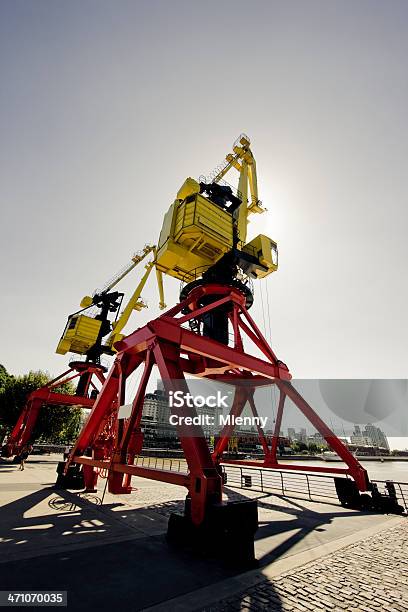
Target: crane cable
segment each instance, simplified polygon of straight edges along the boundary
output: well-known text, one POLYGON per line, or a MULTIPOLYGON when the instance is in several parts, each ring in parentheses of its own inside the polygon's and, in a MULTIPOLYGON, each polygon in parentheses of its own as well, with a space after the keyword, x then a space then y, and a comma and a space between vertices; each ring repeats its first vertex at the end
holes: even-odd
MULTIPOLYGON (((267 277, 266 282, 266 287, 265 287, 267 298, 267 315, 269 331, 269 342, 271 346, 272 344, 272 335, 271 320, 271 316, 269 302, 269 277, 267 277)), ((271 393, 273 396, 273 401, 276 408, 277 409, 278 404, 278 400, 276 386, 272 384, 271 389, 271 393)))
MULTIPOLYGON (((264 336, 270 344, 270 339, 268 340, 267 328, 266 324, 265 313, 264 302, 262 288, 262 284, 260 284, 261 305, 262 309, 263 321, 263 330, 264 336)), ((275 407, 276 401, 274 385, 269 386, 271 393, 271 402, 273 418, 274 423, 276 419, 276 414, 275 407)), ((266 290, 267 303, 268 311, 269 309, 269 301, 267 292, 266 290)), ((270 315, 269 317, 269 334, 271 337, 270 315)))
POLYGON ((268 284, 269 278, 267 278, 265 287, 267 302, 267 313, 268 317, 269 337, 269 343, 272 344, 271 322, 270 310, 269 301, 269 297, 268 284))

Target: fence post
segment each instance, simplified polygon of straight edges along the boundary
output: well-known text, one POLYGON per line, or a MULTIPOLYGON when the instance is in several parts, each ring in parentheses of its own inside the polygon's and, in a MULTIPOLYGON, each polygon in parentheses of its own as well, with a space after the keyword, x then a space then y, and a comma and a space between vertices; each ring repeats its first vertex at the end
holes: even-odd
POLYGON ((405 500, 404 494, 401 485, 401 483, 397 483, 400 490, 400 491, 404 506, 406 511, 408 511, 408 506, 406 501, 405 500))
POLYGON ((308 490, 309 499, 312 500, 310 489, 310 485, 309 481, 308 474, 305 474, 307 482, 307 486, 308 490))
POLYGON ((283 476, 283 472, 280 472, 281 479, 281 483, 282 495, 284 495, 284 485, 283 476))

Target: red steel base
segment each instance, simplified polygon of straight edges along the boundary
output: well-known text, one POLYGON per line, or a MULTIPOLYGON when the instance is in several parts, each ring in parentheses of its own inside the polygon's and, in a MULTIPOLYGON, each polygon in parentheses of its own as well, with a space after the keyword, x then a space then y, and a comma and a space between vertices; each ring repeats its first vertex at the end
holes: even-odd
MULTIPOLYGON (((270 468, 280 468, 276 455, 285 399, 289 397, 326 440, 327 444, 338 454, 347 466, 341 473, 353 478, 360 492, 367 490, 369 483, 366 471, 290 383, 291 376, 286 365, 277 358, 246 309, 244 296, 237 288, 220 284, 210 284, 193 288, 187 298, 165 313, 116 344, 117 356, 98 396, 65 467, 65 475, 74 464, 82 464, 86 488, 94 490, 101 469, 108 475, 108 491, 119 494, 130 493, 132 475, 148 478, 183 486, 187 488, 192 523, 198 527, 205 519, 209 508, 222 502, 222 478, 220 464, 234 426, 225 426, 212 454, 209 449, 201 425, 189 426, 177 425, 178 434, 188 466, 188 474, 183 474, 133 465, 135 458, 142 450, 143 436, 140 425, 146 389, 153 365, 157 366, 166 391, 188 392, 185 374, 203 378, 227 381, 235 385, 235 395, 230 414, 238 417, 248 401, 255 417, 257 413, 253 393, 258 385, 275 384, 280 393, 280 397, 273 439, 269 445, 262 428, 257 429, 264 451, 264 465, 270 468), (190 320, 200 321, 200 317, 221 306, 228 315, 233 334, 230 347, 185 327, 190 320), (129 418, 125 421, 117 419, 119 407, 125 403, 126 380, 141 365, 143 370, 129 418), (263 357, 252 356, 244 346, 244 338, 251 341, 263 357), (199 306, 209 299, 214 301, 206 306, 199 306), (238 384, 245 379, 245 385, 238 384)), ((172 413, 178 416, 196 416, 195 409, 185 404, 180 408, 172 407, 172 413)), ((336 474, 340 473, 338 468, 318 469, 336 474)), ((288 466, 284 464, 284 469, 303 469, 299 466, 288 466)))
POLYGON ((105 379, 103 366, 78 361, 71 363, 69 369, 42 387, 30 393, 16 424, 2 449, 3 456, 10 457, 19 453, 24 446, 29 443, 41 409, 43 405, 53 405, 80 406, 89 408, 93 406, 95 399, 87 396, 92 389, 98 390, 93 380, 94 376, 102 385, 105 379), (80 378, 84 381, 82 386, 84 395, 74 395, 59 393, 52 391, 65 383, 80 378))

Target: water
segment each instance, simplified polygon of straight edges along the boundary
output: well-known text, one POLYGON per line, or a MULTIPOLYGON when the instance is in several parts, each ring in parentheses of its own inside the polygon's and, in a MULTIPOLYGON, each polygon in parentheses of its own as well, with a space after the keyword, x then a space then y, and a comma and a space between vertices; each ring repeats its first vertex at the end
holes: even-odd
POLYGON ((382 462, 378 461, 359 461, 367 471, 371 479, 376 480, 388 480, 388 479, 401 482, 408 482, 408 462, 400 461, 386 461, 382 462))

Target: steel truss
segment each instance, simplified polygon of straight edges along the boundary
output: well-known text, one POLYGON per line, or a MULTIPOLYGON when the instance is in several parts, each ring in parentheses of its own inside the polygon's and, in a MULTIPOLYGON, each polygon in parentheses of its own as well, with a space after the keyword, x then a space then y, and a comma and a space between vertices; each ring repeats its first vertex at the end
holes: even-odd
POLYGON ((29 443, 41 409, 45 405, 80 406, 91 409, 96 398, 90 396, 93 390, 96 397, 98 389, 93 380, 97 379, 101 385, 105 380, 104 372, 106 368, 100 365, 78 361, 69 363, 69 369, 42 387, 30 393, 15 425, 10 435, 2 449, 3 456, 10 457, 19 453, 24 446, 29 443), (78 386, 76 395, 55 392, 55 389, 68 382, 78 380, 78 386))
MULTIPOLYGON (((260 426, 258 432, 264 451, 264 465, 270 468, 280 468, 276 455, 279 434, 286 396, 290 398, 347 466, 346 468, 319 468, 284 465, 285 469, 315 471, 346 475, 352 478, 361 492, 369 489, 369 481, 365 470, 292 385, 289 370, 276 356, 247 310, 243 293, 238 288, 221 284, 209 284, 193 288, 186 298, 162 315, 115 344, 117 356, 67 462, 64 467, 65 476, 81 465, 86 489, 95 490, 100 469, 107 472, 109 492, 116 494, 130 493, 132 475, 185 486, 188 492, 186 508, 192 525, 197 527, 205 523, 214 508, 222 503, 222 475, 220 464, 229 439, 233 432, 233 426, 226 426, 211 454, 201 426, 177 424, 177 431, 188 466, 186 474, 134 465, 135 458, 142 450, 143 436, 141 425, 144 397, 153 365, 157 366, 166 391, 181 391, 188 394, 187 375, 233 383, 236 389, 230 415, 239 416, 248 401, 254 416, 258 414, 254 400, 254 391, 258 385, 275 384, 280 395, 274 434, 270 445, 260 426), (226 312, 229 320, 233 338, 228 346, 203 335, 199 332, 199 323, 205 315, 217 309, 226 312), (133 400, 130 417, 125 421, 117 418, 119 407, 125 403, 126 380, 139 367, 143 368, 138 388, 133 400), (244 340, 251 340, 263 357, 251 355, 244 348, 244 340), (113 427, 114 439, 108 442, 105 435, 107 423, 113 427), (193 331, 185 326, 194 322, 193 331)), ((172 407, 172 413, 179 417, 196 416, 196 410, 185 403, 182 407, 172 407)), ((260 465, 249 461, 238 462, 247 465, 260 465)))

